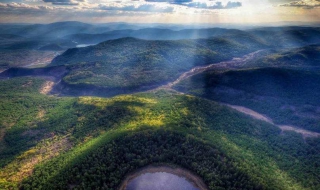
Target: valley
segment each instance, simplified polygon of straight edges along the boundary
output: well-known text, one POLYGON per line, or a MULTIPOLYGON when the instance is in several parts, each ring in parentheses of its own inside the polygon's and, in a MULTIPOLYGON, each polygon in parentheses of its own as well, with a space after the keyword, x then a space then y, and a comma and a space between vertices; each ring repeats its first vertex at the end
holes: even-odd
POLYGON ((320 28, 312 27, 291 27, 259 28, 245 30, 231 29, 184 29, 176 31, 153 28, 113 30, 107 27, 73 22, 31 26, 42 36, 41 42, 29 41, 35 37, 21 25, 13 30, 8 26, 0 31, 11 31, 12 35, 0 35, 2 52, 14 47, 24 48, 19 53, 46 51, 44 58, 17 65, 8 65, 0 74, 0 189, 123 189, 133 179, 144 173, 155 174, 160 171, 185 177, 202 189, 313 190, 320 189, 320 116, 320 102, 319 41, 320 28), (79 47, 68 40, 86 44, 97 44, 91 46, 79 47), (76 33, 80 29, 89 34, 76 33), (58 51, 51 51, 59 47, 63 49, 58 51), (29 43, 21 45, 27 38, 29 43))
POLYGON ((240 58, 237 57, 232 59, 231 61, 225 61, 214 64, 211 64, 207 66, 199 67, 195 67, 179 76, 179 78, 172 82, 164 86, 159 87, 161 88, 170 88, 182 81, 194 75, 208 71, 213 70, 218 71, 222 71, 222 72, 227 70, 238 69, 243 68, 247 62, 258 57, 259 53, 263 52, 265 50, 258 50, 258 51, 248 54, 240 58))
POLYGON ((2 58, 0 62, 0 70, 2 70, 2 72, 7 69, 14 67, 24 67, 28 68, 41 67, 47 66, 53 59, 55 57, 60 53, 62 52, 56 52, 52 51, 44 52, 35 51, 31 50, 31 51, 27 50, 25 51, 17 51, 19 52, 8 50, 0 50, 0 54, 2 58))
MULTIPOLYGON (((128 90, 128 92, 123 91, 118 93, 124 93, 141 92, 150 90, 166 88, 171 90, 171 87, 185 79, 197 74, 212 70, 218 71, 219 70, 223 71, 228 70, 243 68, 245 63, 250 60, 258 57, 259 53, 263 52, 263 50, 259 50, 248 54, 240 58, 234 58, 229 61, 224 61, 207 65, 208 66, 199 66, 191 68, 190 70, 183 73, 175 80, 165 85, 157 84, 152 85, 138 88, 135 90, 128 90)), ((40 76, 47 77, 51 73, 50 77, 53 77, 56 85, 55 89, 53 89, 53 83, 50 82, 51 86, 50 91, 46 92, 48 93, 53 90, 52 94, 58 94, 61 96, 67 95, 68 96, 78 96, 71 94, 64 94, 63 89, 68 88, 78 88, 74 86, 67 87, 69 83, 63 84, 66 86, 61 85, 61 80, 63 80, 63 77, 69 74, 67 70, 62 72, 58 68, 62 66, 54 66, 46 69, 32 69, 28 70, 22 69, 11 69, 6 72, 1 74, 0 77, 7 77, 12 78, 10 77, 27 76, 40 76)), ((92 86, 93 89, 90 95, 108 97, 108 95, 102 95, 97 92, 105 89, 99 88, 96 89, 92 86)), ((89 92, 90 86, 86 86, 88 87, 83 88, 82 92, 77 92, 77 94, 82 94, 84 95, 89 92)), ((117 95, 115 94, 110 96, 117 95)))

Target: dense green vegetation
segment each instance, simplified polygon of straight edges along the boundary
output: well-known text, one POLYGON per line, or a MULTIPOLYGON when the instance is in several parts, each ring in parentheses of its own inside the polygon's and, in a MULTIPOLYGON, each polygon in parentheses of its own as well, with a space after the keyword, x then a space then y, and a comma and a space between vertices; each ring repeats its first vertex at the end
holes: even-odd
POLYGON ((194 76, 176 85, 175 89, 208 98, 214 100, 236 105, 241 105, 255 110, 272 118, 276 123, 283 124, 292 124, 310 130, 319 132, 320 128, 319 108, 320 102, 318 97, 320 94, 320 73, 316 71, 297 70, 281 68, 260 68, 256 69, 248 69, 223 72, 224 73, 212 72, 208 72, 194 76))
POLYGON ((50 180, 44 183, 39 179, 40 175, 45 178, 51 174, 53 168, 37 169, 34 176, 23 184, 25 189, 33 189, 42 186, 43 189, 65 189, 69 186, 79 189, 116 189, 125 175, 129 172, 149 164, 163 163, 180 165, 193 171, 202 176, 211 189, 264 189, 257 183, 252 181, 245 173, 238 170, 232 160, 215 148, 203 142, 197 140, 192 136, 184 136, 179 134, 161 131, 147 131, 140 133, 132 134, 109 143, 104 146, 100 147, 89 156, 85 157, 72 167, 68 168, 62 173, 50 180))
POLYGON ((68 113, 73 102, 71 98, 60 99, 52 97, 48 97, 39 93, 40 90, 45 81, 45 79, 27 78, 17 78, 0 82, 1 93, 0 98, 1 105, 0 122, 0 129, 2 130, 1 145, 2 143, 0 158, 0 166, 2 167, 13 159, 22 152, 36 145, 40 140, 52 136, 51 132, 57 130, 59 127, 58 123, 62 125, 69 125, 74 115, 68 113), (45 124, 47 120, 49 120, 49 123, 45 124), (60 118, 63 122, 59 121, 60 118))
POLYGON ((48 97, 37 93, 44 80, 31 78, 17 78, 5 81, 1 81, 2 85, 1 106, 7 110, 1 112, 1 116, 6 121, 12 122, 10 126, 2 124, 2 129, 5 135, 1 141, 5 145, 1 152, 1 169, 0 176, 1 188, 17 188, 22 184, 22 188, 43 189, 74 187, 81 188, 107 187, 110 189, 118 186, 126 173, 131 172, 140 167, 156 163, 168 163, 187 168, 196 173, 203 178, 210 189, 228 188, 261 189, 319 189, 319 153, 316 149, 318 145, 317 139, 304 139, 296 133, 283 133, 276 127, 263 122, 257 121, 230 109, 207 100, 162 90, 153 92, 122 96, 118 96, 110 99, 89 97, 71 98, 48 97), (17 116, 11 116, 13 112, 17 116), (156 157, 157 153, 162 156, 156 157))
MULTIPOLYGON (((189 35, 190 40, 141 40, 133 38, 124 38, 103 42, 94 46, 70 49, 54 59, 49 67, 35 69, 11 68, 0 74, 3 78, 17 77, 0 81, 0 189, 117 189, 126 175, 148 165, 167 165, 186 168, 201 177, 210 189, 235 189, 316 190, 320 189, 320 138, 308 138, 292 131, 283 131, 276 126, 245 115, 214 101, 244 106, 271 117, 276 124, 290 124, 315 132, 320 132, 320 100, 319 45, 299 46, 319 41, 319 28, 302 28, 289 27, 257 29, 246 31, 219 29, 190 30, 174 31, 163 29, 123 30, 119 35, 138 35, 143 36, 151 32, 146 38, 165 38, 167 34, 175 33, 174 39, 189 35), (252 61, 228 67, 223 65, 216 70, 195 75, 175 85, 174 89, 192 95, 187 95, 166 88, 127 95, 115 95, 145 90, 173 81, 181 74, 197 66, 203 66, 241 56, 254 51, 275 46, 280 47, 296 47, 292 49, 268 49, 257 56, 252 61), (52 95, 45 95, 44 90, 49 80, 59 81, 51 93, 71 94, 75 97, 60 97, 52 95), (214 34, 220 36, 203 39, 194 39, 200 35, 207 37, 214 34), (162 36, 156 36, 156 31, 163 31, 162 36), (76 95, 93 95, 102 97, 78 96, 76 95), (110 98, 101 98, 106 96, 114 96, 110 98)), ((107 27, 100 27, 74 22, 44 25, 6 26, 0 29, 1 34, 14 29, 16 35, 0 34, 0 49, 4 58, 0 62, 0 69, 24 65, 40 58, 49 56, 50 52, 30 50, 39 48, 44 50, 64 48, 75 45, 66 39, 81 35, 66 36, 63 40, 58 36, 73 34, 80 29, 90 32, 91 30, 108 31, 107 27), (43 35, 40 39, 31 39, 33 29, 43 35), (70 28, 66 32, 63 28, 70 28)), ((96 35, 90 34, 94 40, 96 35)))
POLYGON ((130 38, 122 38, 122 39, 107 41, 94 46, 70 49, 53 60, 51 65, 70 65, 71 71, 63 80, 66 84, 73 85, 89 85, 98 87, 109 88, 136 89, 145 86, 150 86, 162 84, 176 79, 181 73, 190 69, 196 66, 207 65, 229 59, 236 56, 240 56, 253 51, 264 46, 257 41, 241 44, 235 41, 214 38, 210 39, 196 40, 164 41, 149 41, 130 38))

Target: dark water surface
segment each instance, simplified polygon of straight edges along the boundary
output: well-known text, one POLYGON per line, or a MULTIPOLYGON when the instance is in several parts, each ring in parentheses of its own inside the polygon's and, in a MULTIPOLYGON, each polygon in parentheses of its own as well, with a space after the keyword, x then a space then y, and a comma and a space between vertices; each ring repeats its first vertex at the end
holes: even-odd
POLYGON ((199 189, 193 186, 193 184, 188 181, 184 178, 170 173, 164 172, 157 172, 153 173, 145 173, 138 176, 131 180, 128 184, 125 190, 199 190, 199 189))

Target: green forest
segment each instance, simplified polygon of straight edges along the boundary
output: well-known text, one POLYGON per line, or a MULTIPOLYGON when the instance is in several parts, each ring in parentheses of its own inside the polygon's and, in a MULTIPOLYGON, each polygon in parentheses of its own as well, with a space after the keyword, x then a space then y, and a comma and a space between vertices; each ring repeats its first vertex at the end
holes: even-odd
POLYGON ((136 89, 145 86, 151 86, 163 84, 178 78, 182 73, 189 70, 194 67, 217 63, 221 61, 228 60, 233 57, 242 56, 253 51, 266 47, 263 43, 255 40, 248 41, 247 43, 242 43, 232 40, 221 38, 214 38, 194 40, 144 40, 132 38, 120 38, 122 39, 110 40, 96 45, 83 48, 74 48, 68 50, 53 60, 50 66, 63 65, 68 65, 71 71, 63 78, 63 82, 70 86, 74 86, 78 88, 84 87, 100 87, 114 90, 115 89, 136 89))
POLYGON ((320 189, 319 181, 320 167, 318 162, 320 158, 318 138, 304 138, 299 134, 292 132, 283 132, 275 126, 254 119, 222 105, 209 100, 181 94, 168 90, 159 90, 150 92, 116 96, 112 98, 86 97, 63 97, 49 96, 38 93, 46 80, 39 78, 21 77, 3 81, 0 85, 1 117, 1 155, 0 188, 5 189, 117 189, 126 174, 144 166, 152 164, 167 164, 188 169, 201 177, 210 189, 320 189))
POLYGON ((320 27, 272 27, 239 29, 208 28, 179 30, 172 25, 170 29, 125 25, 93 25, 77 22, 56 23, 33 25, 1 25, 0 34, 0 190, 103 189, 114 190, 119 189, 128 177, 144 168, 159 166, 184 169, 200 179, 211 190, 320 190, 320 46, 320 27))
POLYGON ((265 67, 266 68, 242 69, 233 71, 217 72, 207 72, 196 75, 181 82, 173 87, 177 90, 200 96, 205 98, 230 104, 244 106, 266 115, 273 119, 274 122, 280 124, 289 124, 320 133, 320 119, 318 116, 318 108, 320 104, 319 98, 320 92, 319 84, 320 82, 320 72, 316 70, 297 69, 293 68, 265 67))

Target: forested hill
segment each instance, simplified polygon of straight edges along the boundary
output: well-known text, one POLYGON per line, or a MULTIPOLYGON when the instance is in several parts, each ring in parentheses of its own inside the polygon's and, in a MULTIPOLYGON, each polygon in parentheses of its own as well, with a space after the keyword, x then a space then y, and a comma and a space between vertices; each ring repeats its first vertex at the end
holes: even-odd
POLYGON ((253 36, 259 39, 270 46, 277 47, 284 47, 301 46, 320 42, 320 28, 316 27, 266 27, 262 28, 256 28, 248 30, 229 29, 221 28, 190 29, 179 30, 177 31, 168 29, 154 28, 147 28, 136 30, 129 29, 123 30, 117 30, 109 31, 102 33, 77 33, 64 36, 63 39, 68 40, 75 41, 79 43, 84 43, 93 44, 108 40, 116 39, 126 37, 132 37, 141 39, 152 40, 169 40, 190 39, 194 39, 216 37, 226 37, 230 39, 240 39, 246 36, 253 36))
POLYGON ((277 67, 282 66, 280 67, 286 66, 304 68, 302 67, 315 69, 315 68, 320 66, 320 44, 313 44, 315 45, 310 45, 302 47, 290 49, 283 50, 278 52, 271 53, 270 55, 265 56, 253 61, 247 63, 248 68, 249 67, 268 67, 273 66, 277 67))
POLYGON ((268 27, 258 28, 245 31, 257 37, 262 39, 268 43, 269 45, 273 45, 275 47, 293 47, 304 46, 308 44, 311 44, 320 43, 320 27, 307 27, 295 26, 292 26, 288 27, 268 27))
MULTIPOLYGON (((70 68, 71 72, 64 77, 61 84, 69 86, 66 89, 84 88, 83 84, 87 88, 95 87, 113 89, 117 88, 134 90, 146 86, 155 86, 167 83, 173 81, 183 73, 197 66, 201 66, 211 64, 241 56, 259 49, 266 48, 264 44, 253 38, 249 40, 249 36, 246 43, 228 39, 218 38, 191 40, 184 40, 172 41, 168 40, 158 41, 144 40, 132 38, 123 38, 104 42, 94 46, 90 46, 83 48, 76 48, 70 49, 54 59, 50 66, 66 65, 70 68)), ((67 92, 71 94, 76 92, 67 92)))
POLYGON ((200 96, 234 105, 239 105, 247 107, 265 115, 273 119, 275 123, 282 124, 289 124, 313 131, 320 132, 320 124, 319 110, 320 100, 319 102, 320 90, 319 86, 320 80, 320 76, 319 71, 312 71, 301 69, 295 69, 277 68, 263 68, 229 71, 221 73, 217 72, 207 72, 196 75, 176 85, 174 88, 180 91, 200 96))
POLYGON ((109 62, 116 62, 121 63, 127 61, 131 56, 138 55, 145 55, 145 59, 151 59, 155 57, 150 57, 147 55, 158 55, 171 62, 176 61, 178 62, 185 61, 184 59, 193 59, 192 63, 196 65, 201 64, 207 64, 202 60, 210 59, 210 63, 223 59, 227 59, 231 57, 238 56, 254 51, 256 49, 266 48, 267 46, 257 39, 246 36, 245 39, 212 38, 193 40, 178 40, 174 41, 170 40, 143 40, 129 37, 106 41, 96 45, 82 48, 73 48, 68 50, 60 56, 57 57, 53 60, 51 65, 74 64, 84 62, 102 61, 109 62))
POLYGON ((169 40, 190 39, 207 38, 215 36, 219 36, 227 34, 232 34, 241 33, 242 31, 234 29, 215 28, 203 29, 187 29, 176 31, 170 29, 152 28, 142 28, 144 29, 134 30, 130 29, 122 30, 116 30, 110 31, 103 33, 98 34, 82 33, 68 35, 63 37, 65 39, 76 41, 80 43, 95 43, 103 41, 108 40, 126 37, 132 37, 141 39, 152 40, 169 40))

